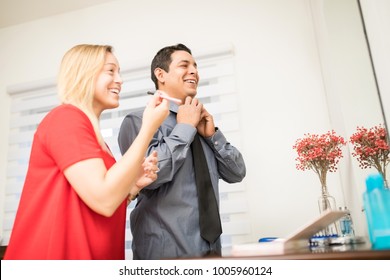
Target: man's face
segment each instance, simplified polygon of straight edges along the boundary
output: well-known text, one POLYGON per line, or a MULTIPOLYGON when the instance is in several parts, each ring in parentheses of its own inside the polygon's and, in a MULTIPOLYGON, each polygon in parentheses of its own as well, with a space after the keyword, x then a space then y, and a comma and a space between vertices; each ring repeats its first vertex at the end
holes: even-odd
POLYGON ((188 96, 194 97, 196 95, 199 78, 197 67, 197 65, 192 55, 185 51, 175 51, 171 56, 172 61, 169 67, 169 71, 167 72, 163 71, 162 87, 161 85, 160 89, 164 91, 169 95, 176 98, 183 100, 188 96))

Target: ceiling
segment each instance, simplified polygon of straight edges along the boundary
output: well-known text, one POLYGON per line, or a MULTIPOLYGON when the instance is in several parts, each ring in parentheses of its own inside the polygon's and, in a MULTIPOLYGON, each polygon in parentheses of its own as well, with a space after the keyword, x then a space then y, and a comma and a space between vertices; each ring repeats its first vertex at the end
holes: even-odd
POLYGON ((58 14, 65 13, 112 1, 115 0, 0 0, 0 28, 3 28, 39 19, 44 17, 53 16, 58 14))

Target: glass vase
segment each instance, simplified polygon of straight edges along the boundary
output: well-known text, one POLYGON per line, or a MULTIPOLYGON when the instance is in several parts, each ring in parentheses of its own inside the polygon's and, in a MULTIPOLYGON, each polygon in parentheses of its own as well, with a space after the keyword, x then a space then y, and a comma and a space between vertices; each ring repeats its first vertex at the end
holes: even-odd
POLYGON ((390 185, 389 187, 388 182, 386 178, 386 174, 384 170, 384 172, 379 171, 379 172, 381 175, 384 181, 384 185, 385 189, 390 189, 390 185))
MULTIPOLYGON (((318 199, 319 212, 321 214, 326 211, 331 210, 336 210, 336 202, 335 198, 328 193, 327 188, 326 186, 322 186, 322 190, 321 195, 318 199)), ((340 231, 339 227, 337 223, 332 223, 321 231, 319 234, 323 236, 330 237, 335 237, 340 235, 340 231)))

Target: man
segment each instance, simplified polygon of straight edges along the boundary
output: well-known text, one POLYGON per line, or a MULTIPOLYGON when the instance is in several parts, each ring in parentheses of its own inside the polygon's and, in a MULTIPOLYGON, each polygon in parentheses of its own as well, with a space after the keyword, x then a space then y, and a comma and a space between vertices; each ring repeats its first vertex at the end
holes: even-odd
MULTIPOLYGON (((245 177, 246 169, 241 153, 227 141, 222 132, 215 127, 212 114, 210 115, 199 100, 195 98, 199 81, 197 66, 189 48, 182 44, 162 48, 154 58, 151 65, 151 76, 159 95, 161 93, 180 100, 180 105, 170 102, 170 114, 157 131, 149 145, 148 154, 155 150, 158 152, 159 164, 159 171, 157 180, 142 191, 139 195, 136 207, 132 212, 130 219, 133 238, 132 246, 134 259, 157 259, 202 256, 212 254, 221 255, 220 229, 220 221, 207 221, 220 230, 212 240, 206 240, 201 232, 198 198, 197 184, 195 178, 194 162, 191 145, 196 136, 199 135, 207 162, 207 169, 201 174, 200 178, 204 178, 209 172, 212 185, 208 189, 212 191, 216 207, 218 202, 218 182, 220 178, 229 183, 240 182, 245 177)), ((142 120, 142 110, 126 116, 121 126, 118 138, 118 142, 122 153, 126 151, 140 131, 142 120)), ((211 209, 207 209, 207 215, 211 215, 211 209)), ((194 158, 201 153, 197 152, 194 158)))

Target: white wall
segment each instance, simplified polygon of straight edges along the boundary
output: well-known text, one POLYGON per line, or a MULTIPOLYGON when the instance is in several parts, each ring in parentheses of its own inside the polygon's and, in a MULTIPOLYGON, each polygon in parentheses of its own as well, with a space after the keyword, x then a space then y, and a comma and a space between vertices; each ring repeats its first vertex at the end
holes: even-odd
MULTIPOLYGON (((323 133, 332 128, 329 117, 323 75, 309 0, 225 0, 185 2, 177 0, 157 1, 147 0, 141 1, 119 0, 85 9, 6 28, 0 29, 0 130, 0 192, 4 192, 8 133, 9 98, 6 91, 7 86, 55 77, 62 55, 73 45, 81 43, 105 43, 113 45, 123 70, 140 61, 149 63, 157 50, 166 45, 181 42, 190 47, 195 55, 211 46, 228 43, 234 46, 236 58, 237 84, 240 99, 242 134, 241 143, 233 143, 240 148, 246 161, 248 171, 245 183, 252 224, 252 235, 237 238, 237 242, 254 241, 261 236, 283 236, 318 215, 317 198, 320 194, 320 183, 314 172, 295 170, 295 153, 292 148, 296 139, 307 133, 323 133)), ((330 173, 328 177, 330 191, 343 206, 345 202, 341 189, 341 181, 338 174, 330 173)), ((0 210, 4 201, 0 200, 0 210)), ((364 233, 363 225, 359 230, 364 233)))
POLYGON ((363 10, 363 14, 367 30, 370 46, 372 53, 375 70, 378 80, 378 86, 380 90, 381 97, 388 126, 390 126, 390 78, 389 80, 390 72, 390 18, 390 1, 386 0, 377 0, 375 1, 361 0, 363 10))

